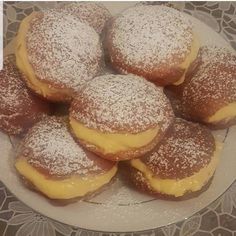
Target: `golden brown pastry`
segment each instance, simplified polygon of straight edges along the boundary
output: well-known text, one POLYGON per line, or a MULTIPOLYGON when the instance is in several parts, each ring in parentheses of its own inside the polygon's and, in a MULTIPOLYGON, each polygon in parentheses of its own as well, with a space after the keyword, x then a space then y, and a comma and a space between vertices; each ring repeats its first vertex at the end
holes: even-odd
POLYGON ((199 191, 206 186, 213 176, 218 163, 219 151, 221 147, 220 144, 216 143, 210 131, 206 127, 177 118, 176 118, 173 124, 159 144, 155 148, 153 151, 139 159, 129 161, 129 168, 127 173, 134 186, 135 186, 142 191, 160 196, 171 197, 173 199, 185 196, 191 193, 199 191))
POLYGON ((168 90, 174 97, 173 103, 175 111, 181 116, 194 121, 201 122, 215 129, 228 127, 236 123, 236 55, 227 49, 215 46, 205 46, 201 48, 199 56, 200 62, 199 68, 193 76, 188 78, 184 83, 179 86, 171 86, 168 90), (178 106, 175 105, 177 101, 178 106))
POLYGON ((8 134, 17 135, 23 133, 35 123, 39 121, 43 117, 50 112, 50 108, 48 103, 37 97, 28 90, 26 86, 22 80, 22 74, 18 70, 14 63, 15 56, 11 55, 4 59, 3 69, 0 72, 0 129, 8 134))
POLYGON ((66 102, 70 101, 83 84, 95 77, 100 70, 102 53, 101 45, 99 37, 95 30, 88 25, 79 21, 73 15, 67 14, 59 9, 54 10, 47 10, 43 12, 34 12, 22 21, 18 32, 16 46, 16 59, 18 68, 24 73, 27 85, 36 93, 50 100, 66 102))
POLYGON ((172 108, 176 117, 179 117, 187 120, 191 120, 187 113, 186 112, 183 105, 179 95, 177 91, 179 90, 180 86, 168 86, 164 88, 164 92, 168 98, 172 106, 172 108))
POLYGON ((16 169, 21 177, 39 192, 51 199, 68 200, 91 194, 110 182, 115 175, 117 170, 116 164, 100 158, 93 154, 85 150, 76 143, 68 130, 68 126, 66 120, 62 118, 51 117, 37 123, 27 134, 20 148, 15 164, 16 169))
POLYGON ((97 2, 74 2, 72 3, 66 4, 61 7, 61 8, 66 10, 69 14, 73 14, 75 16, 82 22, 87 23, 92 27, 95 29, 98 34, 101 34, 105 26, 107 21, 111 18, 111 14, 107 8, 101 3, 97 2))
POLYGON ((142 78, 132 75, 110 75, 98 76, 88 83, 83 88, 71 104, 70 113, 70 123, 72 131, 81 144, 91 151, 106 159, 119 161, 118 160, 132 159, 140 156, 154 148, 173 120, 173 113, 169 102, 163 92, 162 88, 158 87, 142 78))
POLYGON ((188 18, 182 13, 172 8, 165 6, 145 6, 143 5, 130 8, 126 10, 113 20, 107 34, 106 41, 107 48, 110 58, 111 64, 118 72, 126 74, 131 73, 141 76, 159 85, 164 86, 170 84, 181 84, 184 80, 185 74, 189 69, 193 69, 199 48, 199 43, 196 35, 194 34, 192 24, 188 18))

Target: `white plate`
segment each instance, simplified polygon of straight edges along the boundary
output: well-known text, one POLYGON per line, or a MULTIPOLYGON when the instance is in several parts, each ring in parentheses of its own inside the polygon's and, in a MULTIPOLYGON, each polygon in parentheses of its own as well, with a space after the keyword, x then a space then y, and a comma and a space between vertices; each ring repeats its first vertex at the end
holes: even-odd
MULTIPOLYGON (((45 198, 36 193, 31 191, 24 187, 17 176, 13 166, 14 156, 12 145, 8 136, 0 133, 0 148, 1 152, 0 165, 0 173, 1 179, 11 192, 17 196, 23 202, 35 210, 49 217, 64 223, 86 229, 98 231, 119 232, 139 231, 152 229, 182 220, 197 212, 211 203, 227 190, 236 178, 236 147, 235 143, 236 137, 236 125, 228 130, 219 131, 214 133, 218 140, 224 141, 224 147, 221 157, 220 164, 216 172, 212 183, 209 189, 196 198, 179 202, 154 199, 148 196, 127 188, 118 180, 108 189, 89 201, 82 201, 65 206, 54 206, 45 198)), ((202 44, 211 44, 222 45, 230 47, 226 41, 209 27, 192 17, 188 16, 193 22, 202 44)), ((121 3, 117 4, 108 2, 103 4, 107 5, 111 12, 115 13, 134 3, 121 3)), ((8 52, 12 51, 12 43, 8 47, 8 52)))

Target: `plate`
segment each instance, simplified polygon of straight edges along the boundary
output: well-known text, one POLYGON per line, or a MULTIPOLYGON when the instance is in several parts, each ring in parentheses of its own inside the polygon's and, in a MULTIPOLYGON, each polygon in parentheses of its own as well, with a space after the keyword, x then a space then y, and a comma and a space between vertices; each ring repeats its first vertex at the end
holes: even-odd
MULTIPOLYGON (((216 139, 224 143, 224 147, 221 154, 220 162, 211 185, 209 189, 196 198, 183 201, 168 201, 156 199, 126 187, 118 177, 104 192, 88 200, 84 200, 65 206, 56 206, 40 195, 27 189, 21 182, 17 176, 14 166, 14 148, 16 140, 0 132, 0 148, 1 152, 0 165, 0 178, 9 190, 23 202, 38 212, 55 220, 74 226, 85 229, 103 232, 128 232, 141 231, 153 229, 183 220, 207 206, 226 191, 236 178, 236 157, 235 159, 236 147, 235 143, 236 137, 236 126, 229 129, 213 132, 216 139)), ((196 32, 199 36, 201 45, 206 45, 211 44, 228 47, 233 50, 227 42, 223 38, 210 28, 198 20, 188 15, 187 15, 193 23, 196 32)), ((104 3, 114 15, 115 14, 135 3, 108 3, 104 3)), ((5 49, 6 54, 13 52, 14 39, 5 49)))

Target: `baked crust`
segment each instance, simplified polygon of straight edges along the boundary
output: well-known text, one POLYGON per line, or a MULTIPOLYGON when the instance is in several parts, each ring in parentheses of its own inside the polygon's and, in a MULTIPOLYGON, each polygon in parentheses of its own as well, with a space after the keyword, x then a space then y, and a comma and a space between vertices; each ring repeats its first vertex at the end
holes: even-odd
POLYGON ((77 96, 73 101, 70 108, 70 117, 86 127, 92 129, 99 131, 103 133, 136 134, 158 127, 161 131, 165 131, 171 123, 174 115, 169 101, 163 92, 162 88, 158 87, 142 78, 134 75, 117 75, 109 74, 94 78, 91 82, 87 83, 77 96))
POLYGON ((199 65, 198 70, 187 78, 184 83, 178 86, 170 86, 166 89, 171 92, 166 92, 170 94, 169 98, 172 100, 173 108, 178 116, 184 117, 184 118, 205 124, 211 128, 216 129, 226 128, 232 125, 236 124, 236 117, 229 120, 226 119, 215 122, 209 122, 208 118, 214 115, 218 111, 231 103, 236 102, 236 55, 227 49, 214 46, 204 46, 200 49, 199 56, 199 65))
POLYGON ((101 34, 105 26, 107 21, 111 18, 111 14, 107 8, 102 4, 98 2, 75 2, 71 3, 67 3, 61 6, 61 9, 64 9, 67 13, 72 14, 77 17, 80 21, 87 23, 96 30, 97 33, 101 34))
POLYGON ((157 128, 157 135, 145 146, 137 148, 130 148, 124 151, 113 153, 105 153, 105 150, 79 137, 76 137, 76 133, 72 130, 76 139, 87 149, 106 159, 118 161, 119 160, 125 160, 135 158, 141 156, 155 147, 172 122, 174 117, 171 106, 162 89, 140 77, 132 75, 106 75, 94 78, 91 82, 87 84, 74 100, 71 105, 70 112, 70 118, 89 129, 99 132, 105 135, 106 134, 138 134, 153 129, 157 128))
POLYGON ((164 179, 182 179, 190 176, 199 171, 210 163, 216 147, 215 144, 215 140, 209 129, 201 125, 195 123, 189 122, 179 118, 175 118, 175 120, 172 125, 168 130, 165 135, 155 148, 149 153, 143 156, 140 160, 143 163, 152 171, 153 175, 159 178, 164 179))
POLYGON ((26 132, 32 125, 40 120, 45 116, 50 113, 50 105, 45 101, 31 93, 27 88, 22 80, 24 78, 15 65, 15 58, 12 54, 4 59, 3 70, 0 71, 0 129, 7 133, 7 134, 16 135, 26 132))
POLYGON ((109 28, 105 37, 106 47, 110 57, 110 62, 114 68, 120 73, 125 74, 132 73, 143 77, 161 86, 165 86, 177 82, 185 72, 180 66, 191 50, 191 46, 193 39, 192 25, 183 14, 172 8, 164 6, 137 6, 129 9, 125 11, 116 18, 109 22, 109 28), (173 33, 178 39, 178 40, 173 41, 173 33), (152 50, 146 46, 148 45, 153 45, 152 50), (157 46, 161 43, 161 47, 157 46))
MULTIPOLYGON (((152 177, 162 180, 181 180, 190 177, 194 175, 209 165, 214 155, 216 147, 214 138, 209 130, 203 126, 177 118, 165 135, 155 148, 150 152, 139 159, 140 162, 150 171, 152 177)), ((148 180, 145 176, 144 171, 135 166, 135 162, 129 161, 124 164, 124 167, 127 174, 127 178, 132 182, 134 186, 144 192, 155 195, 162 198, 179 199, 184 199, 181 197, 176 197, 174 195, 160 192, 152 187, 148 180)), ((197 193, 192 194, 189 189, 188 193, 184 191, 182 196, 193 196, 204 191, 192 191, 197 193)), ((202 183, 202 187, 208 184, 206 183, 202 183)))
MULTIPOLYGON (((23 20, 20 27, 17 38, 17 46, 16 50, 18 50, 25 44, 28 63, 30 67, 32 67, 35 77, 38 81, 47 85, 50 92, 50 94, 45 94, 39 89, 32 85, 32 81, 26 76, 24 78, 28 85, 35 92, 42 96, 43 96, 52 101, 69 102, 83 85, 94 77, 100 72, 102 63, 103 55, 99 36, 95 31, 95 30, 85 23, 78 21, 76 17, 70 14, 66 14, 65 10, 59 9, 55 9, 53 10, 47 10, 43 12, 34 12, 28 17, 29 27, 25 33, 24 25, 27 19, 23 20)), ((22 55, 17 51, 19 57, 22 55)), ((21 58, 17 59, 21 62, 21 58)), ((22 68, 18 67, 24 72, 22 68)))
POLYGON ((105 160, 98 157, 94 154, 84 149, 77 144, 69 132, 68 122, 65 118, 55 117, 49 117, 39 122, 33 127, 29 131, 20 145, 17 156, 26 160, 28 164, 29 164, 35 168, 41 173, 51 179, 64 179, 74 175, 87 176, 99 175, 105 173, 114 167, 116 163, 105 160))

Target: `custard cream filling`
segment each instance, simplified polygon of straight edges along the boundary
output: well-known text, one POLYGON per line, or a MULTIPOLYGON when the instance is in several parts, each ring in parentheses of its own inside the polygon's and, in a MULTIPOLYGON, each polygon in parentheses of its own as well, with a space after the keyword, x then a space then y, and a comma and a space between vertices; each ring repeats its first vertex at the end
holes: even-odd
POLYGON ((191 50, 190 52, 185 59, 184 62, 181 63, 179 67, 182 69, 186 70, 185 71, 184 73, 178 81, 173 84, 175 85, 179 85, 184 82, 186 73, 187 72, 189 67, 194 61, 197 57, 200 46, 200 44, 198 38, 194 34, 193 41, 191 46, 191 50))
POLYGON ((155 138, 158 133, 159 129, 159 127, 154 128, 137 134, 128 134, 110 133, 112 134, 107 133, 103 133, 86 127, 74 119, 70 117, 70 124, 73 130, 75 135, 80 139, 85 141, 98 147, 102 149, 105 154, 110 153, 117 153, 117 152, 129 150, 133 148, 139 148, 147 145, 155 138))
POLYGON ((211 123, 223 121, 227 122, 232 119, 236 117, 236 102, 232 102, 234 103, 231 103, 220 109, 213 115, 206 120, 206 122, 211 123))
POLYGON ((16 160, 15 166, 19 173, 32 183, 36 188, 47 196, 52 199, 71 199, 77 197, 82 197, 88 193, 93 192, 97 190, 104 185, 110 182, 110 181, 117 171, 117 167, 115 166, 110 170, 104 174, 100 175, 83 178, 78 176, 72 176, 68 178, 59 180, 50 179, 41 173, 36 169, 26 162, 28 161, 24 158, 20 158, 16 160))
POLYGON ((222 147, 221 143, 216 143, 216 149, 212 158, 209 164, 196 173, 191 176, 181 179, 163 179, 156 177, 154 177, 152 173, 145 164, 138 159, 131 160, 130 162, 132 167, 136 168, 138 170, 143 173, 146 179, 150 185, 154 190, 163 194, 172 195, 176 197, 178 197, 182 196, 187 192, 192 192, 200 190, 209 180, 213 175, 219 161, 219 154, 222 147))
MULTIPOLYGON (((35 17, 36 13, 34 11, 32 14, 23 19, 23 20, 20 25, 20 26, 16 39, 16 50, 15 48, 16 62, 17 66, 20 70, 26 77, 27 83, 30 88, 39 94, 45 97, 50 97, 54 95, 55 94, 61 94, 62 90, 54 88, 46 83, 42 82, 38 80, 30 63, 28 59, 27 47, 26 42, 26 37, 28 30, 30 26, 30 21, 35 17)), ((69 91, 65 90, 63 90, 63 94, 64 93, 69 96, 69 91)))

